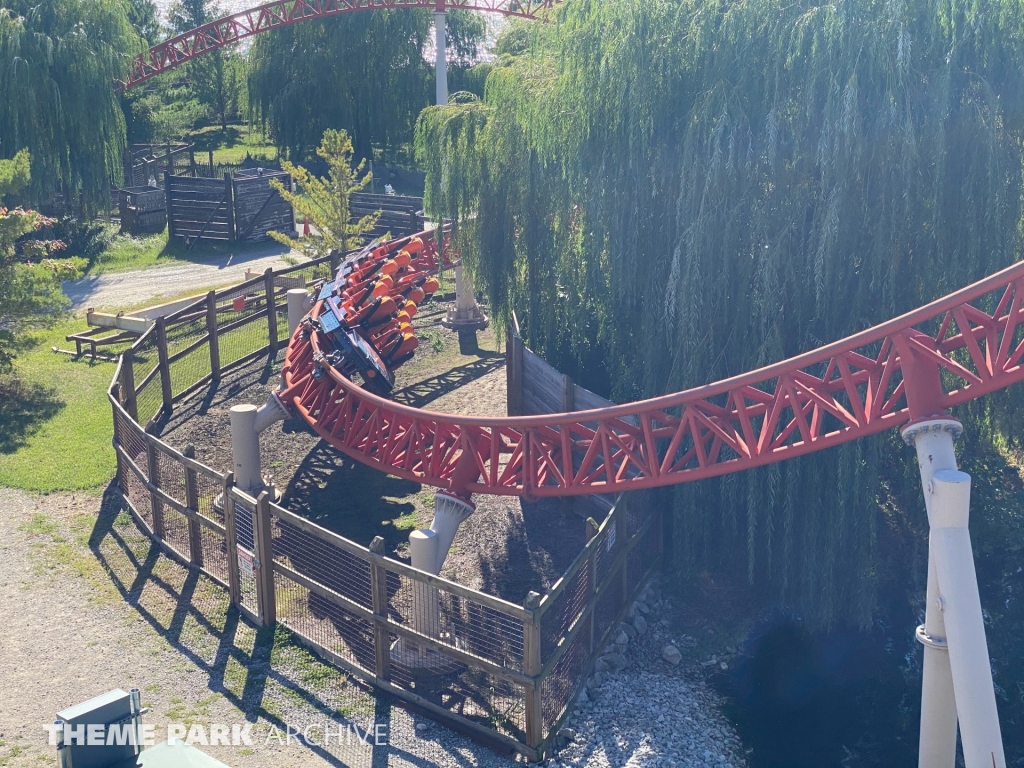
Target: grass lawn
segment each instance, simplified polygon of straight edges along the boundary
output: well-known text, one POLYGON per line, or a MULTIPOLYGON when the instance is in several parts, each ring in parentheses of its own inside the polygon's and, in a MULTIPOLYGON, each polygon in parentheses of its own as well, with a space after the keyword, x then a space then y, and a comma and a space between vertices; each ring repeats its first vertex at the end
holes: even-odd
POLYGON ((228 242, 216 243, 201 241, 190 251, 186 251, 183 241, 177 238, 169 243, 166 228, 162 234, 146 236, 116 235, 107 248, 95 258, 85 274, 94 276, 105 273, 131 271, 172 265, 178 263, 200 263, 227 254, 242 254, 256 250, 264 250, 273 243, 228 242))
POLYGON ((4 434, 0 438, 0 485, 36 492, 100 490, 115 473, 115 455, 110 443, 112 415, 105 393, 115 369, 112 363, 77 361, 66 355, 52 353, 51 346, 67 347, 66 334, 82 330, 83 320, 72 318, 47 329, 27 335, 28 346, 20 354, 15 364, 16 372, 25 384, 15 397, 8 394, 0 408, 0 420, 5 422, 4 434))
POLYGON ((209 126, 191 134, 189 140, 194 143, 197 156, 197 162, 206 161, 205 153, 213 149, 215 165, 235 165, 241 163, 248 154, 251 158, 271 161, 277 159, 277 149, 260 131, 250 131, 248 124, 228 125, 226 132, 218 126, 209 126))

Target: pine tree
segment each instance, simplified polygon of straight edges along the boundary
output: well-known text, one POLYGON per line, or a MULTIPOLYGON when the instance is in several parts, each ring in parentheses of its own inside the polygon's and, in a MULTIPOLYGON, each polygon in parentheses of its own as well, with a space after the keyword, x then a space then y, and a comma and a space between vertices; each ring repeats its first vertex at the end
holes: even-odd
POLYGON ((353 166, 353 145, 346 131, 328 130, 324 134, 316 153, 327 163, 328 174, 326 178, 317 177, 304 168, 282 159, 282 169, 292 175, 300 192, 290 192, 276 179, 271 180, 272 187, 304 217, 311 221, 319 232, 319 236, 302 237, 294 239, 275 231, 269 233, 273 239, 303 253, 309 258, 321 258, 333 251, 347 251, 362 245, 365 239, 362 235, 374 228, 381 212, 370 214, 353 223, 350 219, 350 196, 368 186, 372 177, 370 173, 363 174, 365 160, 353 166))

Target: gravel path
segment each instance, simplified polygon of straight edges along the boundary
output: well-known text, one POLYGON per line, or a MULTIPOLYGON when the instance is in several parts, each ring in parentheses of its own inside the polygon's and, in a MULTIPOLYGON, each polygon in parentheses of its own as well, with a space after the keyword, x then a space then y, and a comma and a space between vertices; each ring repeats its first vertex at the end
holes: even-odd
POLYGON ((169 266, 137 271, 106 273, 63 283, 64 291, 71 300, 73 310, 118 308, 135 305, 158 298, 181 295, 193 289, 197 291, 243 281, 246 269, 261 272, 270 267, 281 269, 289 265, 283 258, 290 252, 278 243, 269 243, 263 248, 247 250, 244 254, 229 254, 201 262, 182 262, 169 266))
MULTIPOLYGON (((52 764, 54 754, 41 727, 63 708, 113 688, 140 687, 159 739, 165 737, 167 723, 252 723, 252 747, 201 747, 234 768, 342 765, 357 767, 512 768, 517 762, 375 696, 363 684, 317 661, 304 650, 248 623, 227 609, 225 592, 208 580, 164 557, 117 508, 112 489, 103 499, 81 494, 37 497, 0 488, 0 723, 0 765, 15 768, 52 764), (386 745, 363 744, 353 735, 324 747, 321 727, 327 723, 355 734, 382 724, 386 745), (310 744, 283 743, 286 723, 301 729, 313 725, 310 744)), ((563 745, 548 761, 549 768, 743 766, 742 749, 696 667, 665 662, 659 654, 670 631, 657 615, 671 616, 671 606, 650 596, 649 630, 609 649, 608 660, 621 667, 593 676, 589 690, 563 732, 563 745)))

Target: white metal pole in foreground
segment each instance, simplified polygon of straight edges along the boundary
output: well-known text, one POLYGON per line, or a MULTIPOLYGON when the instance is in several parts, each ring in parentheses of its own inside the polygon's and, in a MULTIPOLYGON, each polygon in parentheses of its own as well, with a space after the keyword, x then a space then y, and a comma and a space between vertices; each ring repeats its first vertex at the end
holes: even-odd
POLYGON ((245 492, 262 486, 261 461, 258 434, 255 428, 258 407, 251 404, 240 404, 230 407, 230 421, 234 476, 237 486, 245 492))
POLYGON ((435 574, 439 573, 453 542, 459 527, 475 510, 474 504, 459 497, 443 491, 437 491, 434 498, 435 510, 430 530, 436 534, 437 542, 436 562, 431 572, 435 574))
POLYGON ((435 29, 435 42, 436 46, 435 59, 436 93, 436 105, 448 105, 448 92, 446 62, 446 15, 444 11, 434 12, 435 29))
POLYGON ((916 447, 929 522, 929 567, 925 624, 917 630, 917 638, 925 646, 923 673, 919 768, 951 768, 955 762, 957 722, 958 718, 966 768, 1006 768, 968 526, 971 476, 957 470, 952 440, 963 430, 957 420, 936 419, 916 423, 903 430, 904 441, 916 447))
POLYGON ((289 336, 293 335, 295 331, 302 319, 307 313, 310 307, 310 294, 305 288, 295 288, 287 291, 288 326, 289 330, 289 336))

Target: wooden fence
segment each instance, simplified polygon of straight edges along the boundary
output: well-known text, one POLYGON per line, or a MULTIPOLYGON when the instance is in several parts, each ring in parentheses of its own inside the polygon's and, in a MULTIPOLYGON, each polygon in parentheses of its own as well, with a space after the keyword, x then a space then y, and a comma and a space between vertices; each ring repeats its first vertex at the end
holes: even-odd
POLYGON ((287 342, 286 290, 298 276, 309 286, 331 276, 331 261, 318 260, 264 275, 216 292, 165 318, 161 318, 121 356, 110 392, 120 489, 135 520, 172 558, 206 573, 225 588, 240 611, 259 625, 283 624, 323 658, 458 729, 536 760, 541 759, 590 673, 594 661, 617 630, 624 613, 657 567, 661 550, 661 518, 641 494, 615 505, 601 523, 588 519, 586 547, 547 594, 531 593, 520 606, 385 558, 380 538, 364 548, 273 503, 266 492, 254 498, 235 486, 232 474, 211 469, 154 435, 160 420, 185 400, 214 387, 226 371, 262 356, 274 356, 287 342), (438 606, 428 627, 413 605, 426 596, 438 606))
POLYGON ((258 241, 267 239, 267 232, 273 229, 294 235, 295 221, 293 209, 270 184, 271 179, 277 179, 289 190, 295 188, 290 174, 278 171, 247 171, 238 173, 233 179, 228 173, 221 179, 177 176, 165 174, 164 179, 169 237, 182 237, 189 246, 201 239, 216 241, 258 241))
POLYGON ((424 229, 423 206, 423 199, 418 197, 361 193, 353 193, 350 200, 350 211, 352 219, 355 220, 378 211, 382 212, 376 226, 369 234, 370 238, 380 237, 390 232, 392 238, 402 237, 420 232, 424 229))
MULTIPOLYGON (((614 403, 576 384, 571 377, 558 371, 525 346, 516 328, 507 333, 506 348, 507 405, 509 415, 531 415, 564 413, 611 407, 614 403)), ((614 506, 615 498, 611 495, 592 495, 565 498, 565 505, 584 517, 593 515, 600 519, 614 506)), ((583 459, 582 453, 575 461, 579 462, 583 459)))

